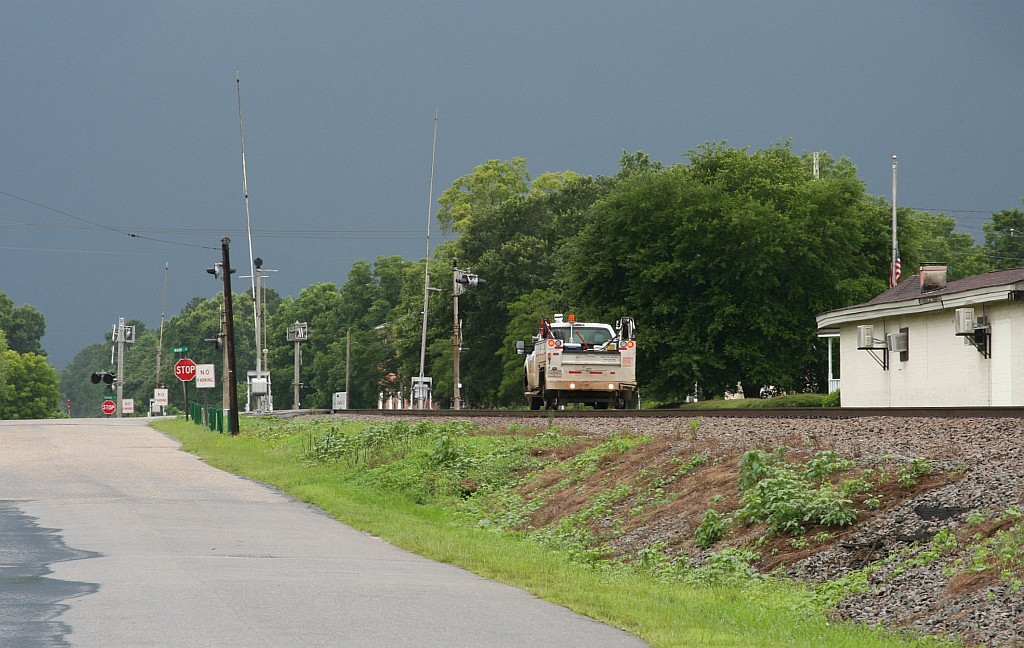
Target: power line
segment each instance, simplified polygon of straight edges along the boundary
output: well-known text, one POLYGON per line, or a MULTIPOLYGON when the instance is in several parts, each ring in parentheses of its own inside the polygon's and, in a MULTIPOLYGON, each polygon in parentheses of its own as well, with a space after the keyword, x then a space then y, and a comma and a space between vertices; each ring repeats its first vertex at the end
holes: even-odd
MULTIPOLYGON (((381 239, 418 240, 422 237, 418 232, 410 230, 309 230, 305 231, 285 230, 265 230, 253 229, 253 237, 265 238, 305 239, 310 238, 337 238, 367 240, 381 239)), ((146 227, 134 229, 138 232, 178 235, 243 235, 246 230, 230 230, 203 228, 170 228, 146 227)), ((47 224, 0 221, 0 225, 31 228, 97 230, 106 228, 98 226, 47 224)))
POLYGON ((7 246, 0 245, 0 250, 39 252, 75 253, 84 254, 101 254, 105 256, 164 256, 163 253, 133 252, 129 252, 102 250, 65 249, 47 248, 42 248, 7 246))
POLYGON ((984 214, 990 215, 1004 211, 1011 211, 1009 210, 991 210, 993 211, 977 210, 951 209, 935 208, 921 208, 913 207, 915 210, 928 212, 957 213, 984 214))
POLYGON ((144 236, 124 230, 85 219, 66 212, 35 201, 30 200, 5 191, 0 190, 0 194, 32 205, 93 226, 97 228, 121 234, 129 237, 169 244, 190 247, 213 250, 218 249, 213 247, 179 242, 160 239, 144 236))

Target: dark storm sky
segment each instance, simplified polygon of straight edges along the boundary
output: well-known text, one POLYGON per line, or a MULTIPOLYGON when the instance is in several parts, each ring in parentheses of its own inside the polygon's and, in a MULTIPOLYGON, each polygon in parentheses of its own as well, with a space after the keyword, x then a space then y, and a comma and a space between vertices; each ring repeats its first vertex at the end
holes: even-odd
MULTIPOLYGON (((30 303, 47 316, 45 347, 59 370, 84 346, 100 340, 120 316, 159 326, 165 263, 169 264, 166 312, 173 316, 194 296, 212 297, 220 286, 204 271, 218 259, 221 236, 232 236, 232 263, 245 275, 248 253, 235 74, 240 73, 254 252, 276 271, 267 285, 288 296, 318 281, 342 283, 353 261, 393 254, 420 260, 425 250, 434 112, 440 111, 433 198, 485 160, 526 157, 532 175, 568 169, 586 175, 613 175, 622 151, 643 151, 666 164, 685 161, 684 152, 711 140, 756 149, 791 139, 794 152, 820 151, 851 158, 872 195, 891 195, 891 155, 899 154, 899 205, 944 212, 975 236, 992 212, 1020 207, 1024 189, 1024 2, 374 2, 0 2, 0 288, 18 305, 30 303)), ((431 224, 433 243, 440 241, 436 221, 431 224)))

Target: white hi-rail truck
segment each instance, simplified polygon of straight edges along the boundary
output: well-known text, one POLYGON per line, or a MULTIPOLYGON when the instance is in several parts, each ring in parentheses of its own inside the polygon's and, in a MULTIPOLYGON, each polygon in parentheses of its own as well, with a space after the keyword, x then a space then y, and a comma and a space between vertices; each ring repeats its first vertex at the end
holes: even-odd
MULTIPOLYGON (((620 318, 615 327, 601 323, 576 322, 573 315, 556 314, 553 321, 542 318, 539 331, 532 339, 533 347, 525 359, 524 368, 525 394, 533 411, 542 408, 556 409, 569 403, 582 403, 598 409, 637 407, 636 359, 637 347, 634 337, 635 323, 631 317, 620 318)), ((520 341, 515 344, 519 353, 526 353, 526 342, 520 341)))

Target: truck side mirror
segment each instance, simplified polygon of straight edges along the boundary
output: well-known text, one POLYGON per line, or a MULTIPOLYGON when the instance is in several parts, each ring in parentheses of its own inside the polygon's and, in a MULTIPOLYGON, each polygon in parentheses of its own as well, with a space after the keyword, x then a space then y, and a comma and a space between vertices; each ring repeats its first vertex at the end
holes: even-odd
POLYGON ((515 347, 517 354, 522 355, 525 353, 525 342, 522 340, 516 340, 515 347))

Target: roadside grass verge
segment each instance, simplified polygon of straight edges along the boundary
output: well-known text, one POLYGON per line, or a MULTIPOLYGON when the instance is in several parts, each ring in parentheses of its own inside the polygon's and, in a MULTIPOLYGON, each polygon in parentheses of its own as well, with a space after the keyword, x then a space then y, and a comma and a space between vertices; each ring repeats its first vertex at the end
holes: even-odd
MULTIPOLYGON (((829 622, 803 587, 773 579, 670 580, 654 572, 601 561, 581 562, 529 539, 528 534, 493 525, 482 525, 462 505, 480 491, 492 496, 501 487, 497 475, 537 474, 538 445, 566 443, 555 434, 528 435, 512 431, 471 435, 458 428, 431 431, 408 425, 397 438, 383 436, 366 424, 326 420, 286 421, 243 418, 239 437, 220 435, 181 419, 157 421, 152 426, 182 441, 183 449, 198 455, 211 465, 271 485, 322 509, 340 521, 384 539, 394 545, 432 559, 461 566, 484 577, 522 588, 537 596, 641 637, 653 646, 792 647, 876 648, 949 645, 931 639, 907 640, 885 631, 829 622), (395 474, 409 475, 409 485, 395 483, 395 474), (317 459, 324 452, 333 456, 317 459)), ((586 472, 587 452, 581 452, 574 469, 586 472)))

